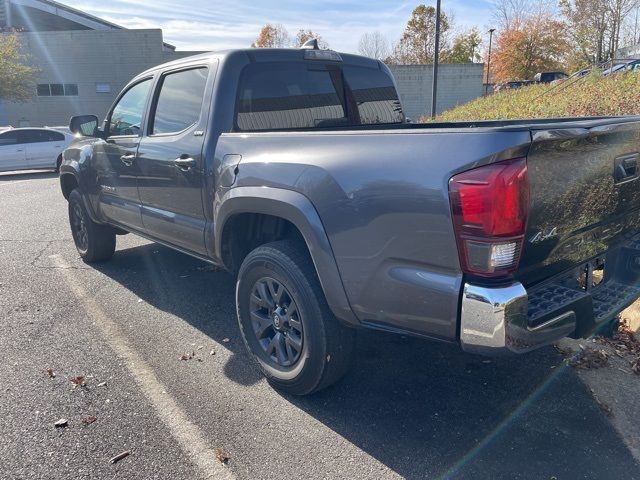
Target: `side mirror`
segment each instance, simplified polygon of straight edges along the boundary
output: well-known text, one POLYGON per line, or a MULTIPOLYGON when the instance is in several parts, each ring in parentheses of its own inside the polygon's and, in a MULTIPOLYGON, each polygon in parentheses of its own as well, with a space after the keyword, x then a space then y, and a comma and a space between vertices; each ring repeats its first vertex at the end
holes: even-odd
POLYGON ((70 121, 69 128, 72 133, 81 135, 82 136, 86 136, 93 137, 97 135, 98 125, 98 120, 97 116, 93 115, 82 115, 78 116, 73 116, 70 121))

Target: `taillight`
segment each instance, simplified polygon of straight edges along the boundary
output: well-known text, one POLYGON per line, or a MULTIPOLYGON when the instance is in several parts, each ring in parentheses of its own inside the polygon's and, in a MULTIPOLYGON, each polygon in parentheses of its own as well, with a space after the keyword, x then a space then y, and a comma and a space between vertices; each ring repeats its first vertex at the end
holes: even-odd
POLYGON ((525 157, 488 165, 464 172, 452 177, 449 183, 449 193, 456 237, 462 269, 466 273, 490 277, 513 273, 517 268, 524 238, 529 207, 529 185, 525 157))

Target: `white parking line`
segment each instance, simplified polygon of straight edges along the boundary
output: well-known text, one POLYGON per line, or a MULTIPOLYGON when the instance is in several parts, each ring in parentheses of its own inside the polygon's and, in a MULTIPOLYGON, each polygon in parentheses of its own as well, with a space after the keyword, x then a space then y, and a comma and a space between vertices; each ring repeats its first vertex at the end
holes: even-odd
POLYGON ((205 477, 218 479, 233 480, 235 477, 229 469, 217 461, 214 449, 210 447, 202 431, 194 424, 190 420, 174 399, 170 396, 157 378, 153 370, 137 352, 127 344, 125 337, 120 333, 117 325, 113 322, 96 301, 87 291, 75 275, 74 271, 61 255, 57 254, 49 256, 53 261, 63 276, 66 283, 81 303, 87 315, 98 327, 107 343, 114 352, 125 361, 126 366, 145 396, 150 402, 163 422, 184 451, 196 465, 205 477))

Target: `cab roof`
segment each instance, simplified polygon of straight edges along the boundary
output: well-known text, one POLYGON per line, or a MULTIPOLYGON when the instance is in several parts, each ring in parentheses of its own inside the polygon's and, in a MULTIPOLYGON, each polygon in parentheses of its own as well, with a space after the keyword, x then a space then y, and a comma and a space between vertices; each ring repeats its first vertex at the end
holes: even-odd
MULTIPOLYGON (((239 49, 208 52, 182 58, 153 67, 137 75, 136 78, 167 69, 204 61, 217 60, 222 61, 234 56, 245 56, 251 62, 301 61, 313 61, 305 59, 304 53, 307 49, 297 48, 249 48, 245 49, 239 49)), ((329 60, 324 60, 329 63, 345 63, 372 68, 380 68, 380 61, 362 56, 337 52, 342 59, 342 62, 332 62, 329 60)))

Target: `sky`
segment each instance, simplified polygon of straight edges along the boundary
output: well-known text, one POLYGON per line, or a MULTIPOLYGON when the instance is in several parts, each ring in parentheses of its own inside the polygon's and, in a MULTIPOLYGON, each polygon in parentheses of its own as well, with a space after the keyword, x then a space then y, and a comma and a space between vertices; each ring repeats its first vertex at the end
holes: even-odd
MULTIPOLYGON (((358 41, 363 33, 377 30, 384 34, 390 42, 395 42, 400 36, 413 9, 420 3, 435 5, 435 0, 409 2, 389 0, 264 0, 260 1, 240 0, 173 0, 82 0, 76 1, 62 0, 62 2, 127 28, 162 28, 165 42, 175 45, 180 50, 217 50, 248 47, 255 39, 262 26, 267 23, 283 24, 290 34, 295 34, 301 28, 313 30, 324 38, 333 50, 357 53, 358 41)), ((448 14, 453 13, 456 25, 463 29, 477 26, 484 31, 490 27, 493 0, 442 0, 442 8, 448 14)))

